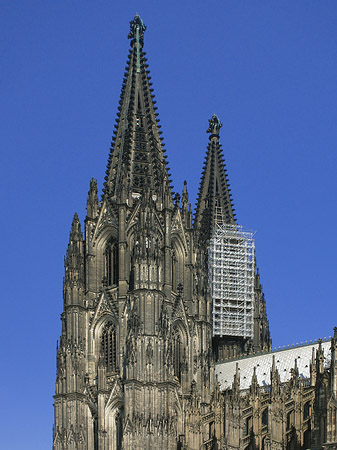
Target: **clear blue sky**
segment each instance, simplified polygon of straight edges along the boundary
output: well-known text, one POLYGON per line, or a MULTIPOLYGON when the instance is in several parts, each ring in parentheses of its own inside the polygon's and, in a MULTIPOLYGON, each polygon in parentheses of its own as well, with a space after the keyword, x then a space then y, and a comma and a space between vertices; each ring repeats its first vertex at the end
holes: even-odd
POLYGON ((186 178, 192 199, 195 199, 208 138, 205 132, 212 114, 217 113, 223 123, 221 138, 239 223, 256 231, 257 257, 267 302, 267 308, 274 345, 279 346, 331 335, 333 326, 337 325, 336 302, 336 278, 337 104, 337 1, 185 1, 39 0, 2 0, 0 4, 1 100, 0 112, 2 219, 2 312, 1 339, 3 351, 1 377, 0 448, 15 450, 40 450, 50 448, 53 418, 52 399, 55 382, 55 346, 61 330, 63 260, 73 214, 76 210, 83 222, 90 177, 95 177, 102 186, 128 49, 129 21, 137 11, 146 23, 145 43, 175 190, 181 191, 186 178))

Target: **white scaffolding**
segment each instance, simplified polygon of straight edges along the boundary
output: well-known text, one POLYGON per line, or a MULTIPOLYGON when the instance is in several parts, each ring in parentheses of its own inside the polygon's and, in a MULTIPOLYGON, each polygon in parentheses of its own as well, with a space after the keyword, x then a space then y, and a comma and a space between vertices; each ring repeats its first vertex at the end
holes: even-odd
POLYGON ((213 336, 241 336, 247 338, 253 338, 254 291, 254 255, 255 245, 253 237, 254 233, 238 225, 218 224, 211 237, 209 249, 209 279, 213 304, 212 308, 213 336))

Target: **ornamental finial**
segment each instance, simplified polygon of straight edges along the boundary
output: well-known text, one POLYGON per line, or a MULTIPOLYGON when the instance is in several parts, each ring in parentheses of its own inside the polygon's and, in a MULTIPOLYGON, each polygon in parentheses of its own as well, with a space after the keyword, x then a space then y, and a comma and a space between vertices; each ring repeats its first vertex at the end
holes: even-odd
POLYGON ((211 133, 211 135, 219 135, 220 129, 222 126, 222 124, 216 114, 213 114, 212 118, 210 119, 209 120, 209 126, 207 130, 207 133, 211 133))
POLYGON ((133 39, 138 40, 138 38, 141 43, 143 42, 144 33, 146 29, 146 27, 143 22, 141 18, 137 13, 134 18, 130 23, 130 31, 128 35, 128 39, 133 39))

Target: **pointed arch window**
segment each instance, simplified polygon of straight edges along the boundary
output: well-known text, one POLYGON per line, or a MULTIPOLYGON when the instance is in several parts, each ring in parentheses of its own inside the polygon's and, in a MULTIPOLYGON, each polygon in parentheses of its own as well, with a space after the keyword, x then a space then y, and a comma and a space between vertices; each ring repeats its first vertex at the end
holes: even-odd
POLYGON ((172 289, 175 293, 177 289, 177 258, 176 253, 173 249, 172 256, 172 289))
POLYGON ((130 271, 129 276, 129 290, 131 291, 135 289, 135 268, 134 259, 135 258, 131 257, 130 271))
POLYGON ((172 258, 171 262, 172 284, 172 291, 175 292, 179 291, 179 284, 184 285, 184 252, 183 248, 180 242, 173 238, 172 243, 172 258))
POLYGON ((93 450, 98 450, 98 419, 96 414, 93 418, 93 440, 94 446, 93 450))
POLYGON ((303 409, 303 420, 305 420, 309 418, 311 413, 311 405, 310 401, 309 401, 305 403, 303 409))
POLYGON ((287 413, 286 430, 290 430, 292 427, 294 423, 294 412, 293 410, 287 413))
POLYGON ((115 419, 115 427, 116 431, 115 435, 116 443, 116 449, 118 449, 122 448, 122 437, 123 433, 122 420, 122 415, 120 411, 116 416, 115 419))
POLYGON ((182 352, 183 352, 181 335, 178 329, 176 327, 173 331, 172 335, 173 353, 173 362, 174 374, 178 379, 180 382, 181 378, 181 374, 182 356, 182 352))
POLYGON ((117 340, 116 327, 112 322, 108 322, 105 326, 102 333, 101 342, 101 353, 104 358, 105 365, 108 373, 117 371, 117 340))
POLYGON ((114 240, 110 240, 107 244, 105 248, 104 255, 104 285, 109 286, 116 285, 118 281, 118 248, 117 244, 114 240))
POLYGON ((268 427, 268 408, 265 408, 262 412, 262 420, 261 418, 262 423, 262 427, 268 427))

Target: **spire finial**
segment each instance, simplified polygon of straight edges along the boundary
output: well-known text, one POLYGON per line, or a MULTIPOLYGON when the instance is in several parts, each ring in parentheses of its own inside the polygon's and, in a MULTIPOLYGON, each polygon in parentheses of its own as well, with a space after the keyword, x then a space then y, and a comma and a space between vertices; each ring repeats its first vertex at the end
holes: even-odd
POLYGON ((75 212, 72 223, 71 232, 71 234, 72 236, 76 236, 81 233, 81 227, 79 219, 77 212, 75 212))
POLYGON ((222 124, 216 114, 213 114, 212 118, 210 119, 209 120, 209 126, 207 130, 207 133, 210 133, 212 138, 212 135, 219 135, 220 129, 222 126, 222 124))
POLYGON ((143 41, 144 33, 146 29, 146 27, 143 22, 141 18, 137 13, 134 18, 130 23, 130 31, 128 35, 128 39, 133 39, 140 42, 142 45, 143 41))

